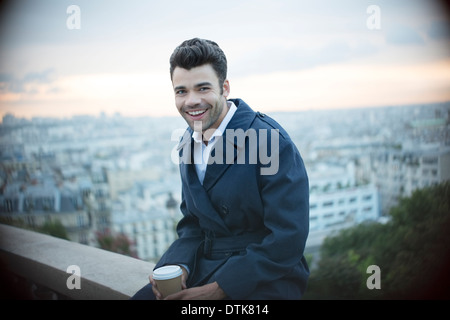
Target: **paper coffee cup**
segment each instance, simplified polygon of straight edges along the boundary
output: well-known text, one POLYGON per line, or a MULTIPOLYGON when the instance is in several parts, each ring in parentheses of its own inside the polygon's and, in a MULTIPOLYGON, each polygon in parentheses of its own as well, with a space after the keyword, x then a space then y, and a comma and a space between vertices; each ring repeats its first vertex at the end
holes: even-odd
POLYGON ((153 278, 157 285, 158 291, 162 294, 163 298, 164 298, 171 294, 181 291, 182 288, 181 283, 182 270, 180 266, 176 265, 167 265, 169 266, 164 266, 154 270, 153 273, 153 278))

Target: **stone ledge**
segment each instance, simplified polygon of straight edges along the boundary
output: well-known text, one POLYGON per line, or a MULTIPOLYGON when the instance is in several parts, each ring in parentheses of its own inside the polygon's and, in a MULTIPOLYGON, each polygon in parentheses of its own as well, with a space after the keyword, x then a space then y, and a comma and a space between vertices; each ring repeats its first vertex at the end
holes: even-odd
POLYGON ((89 300, 93 299, 97 300, 128 299, 138 290, 148 282, 148 277, 152 272, 154 264, 123 255, 38 233, 10 226, 0 224, 0 259, 7 269, 11 272, 38 284, 42 285, 58 293, 73 299, 89 300), (67 273, 67 268, 72 265, 79 266, 81 275, 80 284, 80 289, 68 289, 66 282, 73 273, 67 273))

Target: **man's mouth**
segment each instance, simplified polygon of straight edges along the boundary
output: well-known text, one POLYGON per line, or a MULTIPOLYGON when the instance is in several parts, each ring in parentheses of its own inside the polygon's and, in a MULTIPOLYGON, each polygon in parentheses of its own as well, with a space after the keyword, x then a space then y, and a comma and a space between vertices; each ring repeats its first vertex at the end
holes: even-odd
POLYGON ((196 110, 198 111, 193 111, 187 112, 189 115, 194 116, 198 116, 206 112, 206 110, 196 110))
POLYGON ((187 111, 186 113, 190 116, 192 120, 197 121, 201 120, 204 116, 205 114, 208 110, 208 108, 204 109, 198 110, 187 111))

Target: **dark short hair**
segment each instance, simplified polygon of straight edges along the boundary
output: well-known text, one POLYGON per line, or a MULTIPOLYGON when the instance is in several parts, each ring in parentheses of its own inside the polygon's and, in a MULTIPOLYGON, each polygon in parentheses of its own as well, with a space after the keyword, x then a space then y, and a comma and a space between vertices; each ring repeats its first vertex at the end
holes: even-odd
POLYGON ((174 69, 177 67, 183 68, 189 70, 192 68, 201 66, 205 64, 211 64, 218 77, 221 88, 227 76, 227 62, 226 57, 223 51, 215 42, 209 40, 194 38, 193 39, 187 40, 182 43, 175 49, 170 58, 170 75, 172 80, 174 69))

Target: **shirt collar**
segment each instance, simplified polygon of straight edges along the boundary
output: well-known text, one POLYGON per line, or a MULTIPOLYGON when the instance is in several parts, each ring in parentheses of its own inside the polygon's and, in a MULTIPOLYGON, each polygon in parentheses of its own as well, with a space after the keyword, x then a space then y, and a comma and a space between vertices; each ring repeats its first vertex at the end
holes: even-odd
MULTIPOLYGON (((227 105, 229 109, 226 115, 219 126, 214 132, 211 137, 208 141, 209 142, 214 140, 216 136, 222 136, 228 124, 231 120, 233 116, 237 109, 236 105, 231 101, 227 101, 227 105)), ((202 133, 195 131, 193 131, 192 137, 194 141, 199 143, 202 142, 202 133)))

